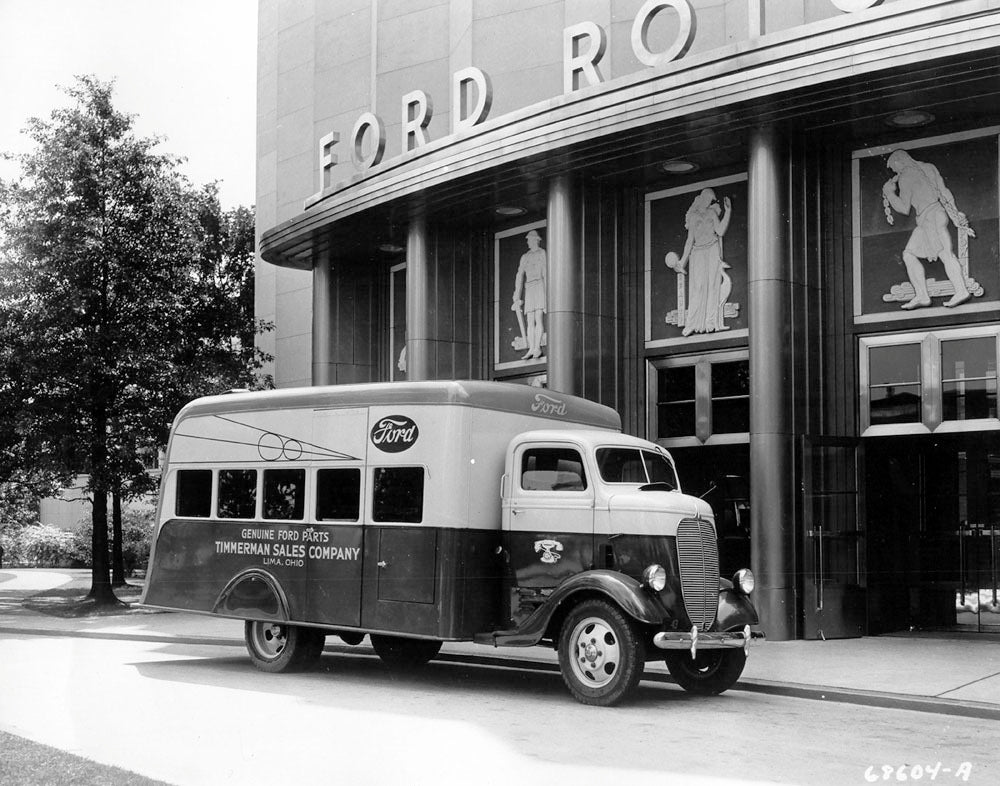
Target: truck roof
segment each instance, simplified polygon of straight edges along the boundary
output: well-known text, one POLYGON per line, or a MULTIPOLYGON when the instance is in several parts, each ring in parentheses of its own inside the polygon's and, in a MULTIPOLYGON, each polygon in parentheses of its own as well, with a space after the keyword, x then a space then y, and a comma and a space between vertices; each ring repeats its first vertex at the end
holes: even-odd
POLYGON ((553 429, 539 429, 521 433, 515 438, 519 442, 531 441, 536 442, 574 442, 583 447, 592 450, 602 446, 609 445, 617 447, 631 447, 662 451, 663 449, 648 440, 621 433, 610 433, 606 430, 589 430, 585 429, 568 431, 553 429))
POLYGON ((440 380, 435 381, 378 383, 290 388, 267 391, 244 391, 200 398, 186 405, 177 416, 175 426, 187 417, 259 410, 290 409, 329 409, 370 406, 442 405, 463 406, 545 417, 558 421, 586 424, 602 429, 621 430, 620 416, 614 409, 579 397, 520 384, 472 380, 458 381, 440 380))

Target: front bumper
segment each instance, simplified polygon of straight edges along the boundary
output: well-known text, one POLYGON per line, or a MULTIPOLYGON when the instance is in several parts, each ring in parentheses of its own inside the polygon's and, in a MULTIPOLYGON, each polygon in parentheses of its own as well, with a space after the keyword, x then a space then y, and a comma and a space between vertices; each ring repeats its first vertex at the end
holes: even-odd
POLYGON ((762 631, 752 631, 750 625, 746 625, 742 630, 736 631, 700 633, 697 626, 693 626, 689 632, 659 632, 654 635, 653 642, 657 648, 668 650, 690 650, 692 658, 696 656, 698 649, 714 649, 741 648, 748 654, 751 643, 755 641, 762 641, 766 638, 762 631))

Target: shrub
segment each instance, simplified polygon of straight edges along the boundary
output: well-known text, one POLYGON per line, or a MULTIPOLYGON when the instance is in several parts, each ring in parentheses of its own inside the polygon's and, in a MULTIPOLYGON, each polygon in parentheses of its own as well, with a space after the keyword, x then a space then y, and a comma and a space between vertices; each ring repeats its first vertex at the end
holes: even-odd
MULTIPOLYGON (((74 534, 49 525, 25 526, 17 532, 14 538, 13 554, 9 562, 34 567, 62 567, 70 564, 74 543, 74 534)), ((5 552, 5 562, 9 559, 5 552)))
POLYGON ((155 517, 155 509, 139 511, 132 511, 123 514, 122 533, 123 560, 126 575, 130 575, 138 568, 146 569, 148 563, 155 517))
POLYGON ((2 561, 0 561, 0 566, 14 567, 20 564, 19 550, 15 540, 14 534, 8 534, 4 531, 0 531, 0 550, 2 550, 2 561))
MULTIPOLYGON (((122 511, 122 544, 124 568, 126 576, 130 575, 137 569, 146 567, 149 557, 155 511, 151 509, 122 511)), ((79 527, 73 538, 70 554, 74 562, 83 566, 90 566, 92 562, 92 522, 88 520, 79 527)), ((111 536, 109 523, 109 563, 111 558, 111 536)))

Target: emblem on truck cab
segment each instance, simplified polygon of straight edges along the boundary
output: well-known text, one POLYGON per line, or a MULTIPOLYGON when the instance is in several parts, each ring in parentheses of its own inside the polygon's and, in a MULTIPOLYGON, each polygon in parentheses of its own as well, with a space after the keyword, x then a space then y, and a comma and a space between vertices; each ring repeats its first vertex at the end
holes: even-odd
POLYGON ((535 552, 542 552, 540 559, 542 563, 550 564, 554 564, 560 560, 561 556, 558 552, 563 551, 563 545, 559 541, 548 539, 536 541, 534 545, 535 552))
POLYGON ((377 420, 371 432, 371 443, 384 452, 395 453, 404 451, 413 446, 419 436, 419 432, 416 424, 412 419, 402 415, 385 416, 377 420))

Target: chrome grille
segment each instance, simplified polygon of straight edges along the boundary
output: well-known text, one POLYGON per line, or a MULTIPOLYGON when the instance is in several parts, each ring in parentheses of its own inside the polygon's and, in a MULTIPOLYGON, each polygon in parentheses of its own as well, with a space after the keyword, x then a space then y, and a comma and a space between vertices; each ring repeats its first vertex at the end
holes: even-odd
POLYGON ((683 600, 690 621, 702 631, 709 631, 715 619, 718 606, 719 579, 718 550, 715 530, 711 521, 702 519, 684 519, 678 525, 676 542, 683 600))

